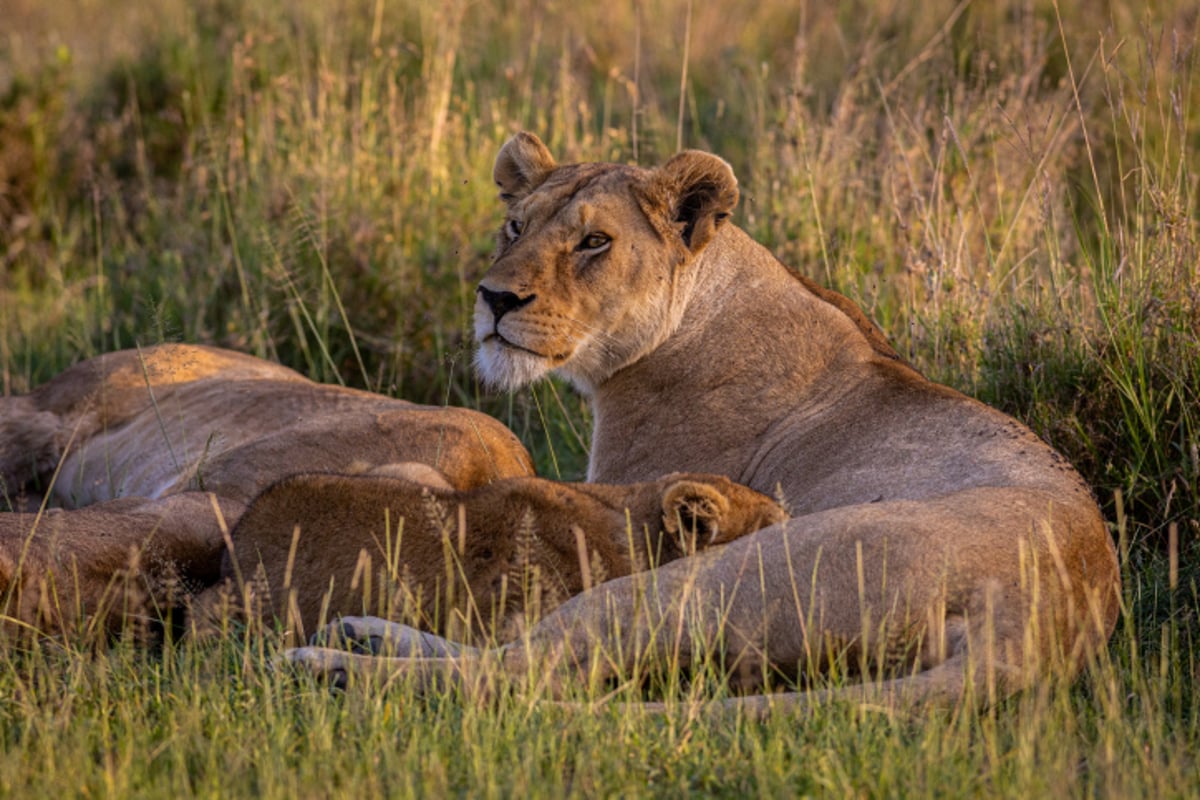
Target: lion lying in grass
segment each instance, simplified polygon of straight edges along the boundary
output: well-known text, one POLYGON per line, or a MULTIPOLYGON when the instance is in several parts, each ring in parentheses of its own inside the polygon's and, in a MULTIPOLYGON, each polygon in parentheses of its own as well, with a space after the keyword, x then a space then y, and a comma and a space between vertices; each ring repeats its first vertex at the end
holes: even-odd
POLYGON ((233 521, 241 514, 243 504, 202 492, 185 492, 160 499, 129 497, 107 501, 76 510, 48 509, 40 514, 19 512, 0 513, 0 619, 10 629, 28 628, 42 632, 79 632, 82 626, 115 633, 130 623, 164 618, 169 609, 182 607, 188 594, 217 581, 224 545, 217 514, 233 521))
MULTIPOLYGON (((772 671, 811 681, 835 660, 859 672, 863 683, 832 696, 946 704, 1001 698, 1054 674, 1070 677, 1111 634, 1118 615, 1119 574, 1115 550, 1089 489, 1070 465, 1018 421, 923 377, 902 361, 853 302, 792 273, 728 220, 739 195, 729 164, 708 153, 684 151, 655 170, 599 162, 559 166, 537 137, 522 132, 500 149, 493 174, 507 209, 493 264, 479 285, 475 320, 480 374, 496 387, 517 388, 557 371, 591 398, 595 422, 588 479, 603 482, 637 482, 676 470, 716 471, 766 493, 780 489, 794 517, 721 548, 601 585, 563 604, 521 639, 491 654, 384 660, 308 648, 291 653, 293 660, 320 673, 366 670, 413 674, 441 685, 468 677, 487 657, 512 676, 545 675, 557 686, 620 676, 648 657, 685 665, 712 655, 759 681, 772 671)), ((778 706, 802 706, 826 694, 797 692, 734 698, 728 705, 755 713, 778 706)), ((387 633, 406 642, 404 629, 360 619, 348 626, 351 636, 387 633)))
POLYGON ((279 478, 300 471, 357 471, 381 464, 409 461, 432 465, 459 488, 478 486, 498 478, 534 474, 528 451, 506 427, 485 414, 461 408, 423 406, 373 393, 314 382, 281 365, 227 350, 193 345, 167 344, 99 356, 72 366, 27 395, 0 398, 0 488, 10 500, 23 493, 35 501, 46 493, 56 506, 76 508, 123 496, 155 498, 190 490, 208 491, 244 503, 279 478))
POLYGON ((233 551, 225 555, 221 573, 232 583, 240 578, 255 596, 221 599, 226 587, 210 590, 201 600, 209 620, 219 620, 246 602, 265 617, 283 620, 296 635, 314 632, 320 623, 341 615, 370 613, 411 621, 428 631, 452 632, 458 639, 515 632, 527 616, 536 617, 595 584, 731 541, 785 518, 782 509, 770 498, 718 476, 678 473, 650 482, 629 485, 569 484, 533 477, 510 478, 465 491, 426 477, 419 482, 404 477, 301 474, 280 480, 252 501, 232 532, 233 551))
MULTIPOLYGON (((571 485, 534 478, 528 454, 513 435, 491 418, 465 409, 428 408, 363 392, 313 383, 286 368, 232 352, 183 344, 106 355, 72 367, 26 397, 2 398, 0 473, 21 490, 42 489, 71 509, 0 513, 0 614, 43 631, 70 630, 83 623, 116 630, 133 618, 156 617, 223 576, 259 574, 259 603, 305 632, 336 613, 420 607, 406 618, 442 631, 456 618, 464 630, 480 632, 564 601, 588 585, 739 537, 782 518, 780 506, 764 496, 717 476, 677 475, 634 486, 571 485), (226 550, 228 531, 234 524, 236 564, 226 550), (462 510, 462 550, 446 549, 447 538, 457 541, 462 510)), ((206 617, 218 594, 207 594, 206 617)))
POLYGON ((296 472, 320 470, 358 472, 398 461, 428 464, 458 488, 473 488, 501 478, 534 474, 530 456, 518 439, 495 419, 467 409, 430 407, 343 387, 318 384, 283 366, 231 351, 192 345, 169 344, 103 355, 72 366, 27 395, 0 398, 0 508, 16 509, 0 515, 0 613, 46 630, 59 630, 71 616, 96 615, 117 626, 123 616, 109 611, 137 606, 135 598, 115 599, 118 583, 141 597, 148 611, 179 599, 178 585, 194 588, 212 583, 218 574, 223 543, 222 526, 233 526, 245 503, 276 480, 296 472), (38 513, 44 501, 63 509, 38 513), (219 497, 220 517, 206 491, 219 497))

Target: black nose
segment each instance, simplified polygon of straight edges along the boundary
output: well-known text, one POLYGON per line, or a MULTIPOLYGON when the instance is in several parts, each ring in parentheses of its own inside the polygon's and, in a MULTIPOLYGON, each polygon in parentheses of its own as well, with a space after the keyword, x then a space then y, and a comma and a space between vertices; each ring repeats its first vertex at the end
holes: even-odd
POLYGON ((492 312, 496 323, 504 315, 510 311, 523 307, 534 300, 536 296, 531 294, 523 298, 512 292, 506 291, 493 291, 480 284, 477 291, 492 312))

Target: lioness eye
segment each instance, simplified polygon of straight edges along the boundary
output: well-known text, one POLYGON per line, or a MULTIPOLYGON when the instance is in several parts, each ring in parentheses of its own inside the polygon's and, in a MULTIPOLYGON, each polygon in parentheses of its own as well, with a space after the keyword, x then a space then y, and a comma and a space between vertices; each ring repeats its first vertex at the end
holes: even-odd
POLYGON ((578 250, 598 250, 607 246, 611 241, 611 237, 606 234, 597 232, 589 234, 580 242, 578 250))
POLYGON ((506 229, 507 238, 511 241, 515 241, 520 236, 523 227, 523 223, 517 220, 513 219, 507 222, 506 229))

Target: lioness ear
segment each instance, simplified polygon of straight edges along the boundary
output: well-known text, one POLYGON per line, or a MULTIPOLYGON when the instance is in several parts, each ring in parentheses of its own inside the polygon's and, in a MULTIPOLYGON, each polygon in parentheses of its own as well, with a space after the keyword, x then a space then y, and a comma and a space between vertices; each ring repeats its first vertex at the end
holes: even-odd
POLYGON ((663 495, 663 527, 666 532, 678 537, 685 553, 720 542, 722 530, 730 507, 729 498, 709 484, 687 480, 680 480, 669 485, 663 495))
POLYGON ((493 170, 493 178, 500 190, 500 198, 508 203, 521 199, 538 187, 556 166, 555 160, 540 139, 534 134, 521 131, 506 142, 498 153, 493 170))
POLYGON ((667 202, 672 221, 678 226, 685 245, 694 253, 698 253, 711 239, 718 229, 729 217, 738 201, 739 193, 736 178, 729 164, 715 155, 695 150, 687 150, 675 155, 654 173, 654 178, 667 202))

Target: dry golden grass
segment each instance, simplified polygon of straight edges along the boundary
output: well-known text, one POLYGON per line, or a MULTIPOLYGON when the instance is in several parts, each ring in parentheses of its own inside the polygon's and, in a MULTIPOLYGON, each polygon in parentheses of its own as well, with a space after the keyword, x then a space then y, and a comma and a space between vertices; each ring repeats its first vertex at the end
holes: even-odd
MULTIPOLYGON (((396 692, 332 698, 265 669, 271 645, 251 636, 211 651, 169 646, 159 655, 121 646, 97 659, 69 642, 0 654, 0 794, 194 794, 323 795, 328 786, 396 794, 813 794, 1184 795, 1196 793, 1197 570, 1200 557, 1200 279, 1196 193, 1200 151, 1200 23, 1193 2, 1066 4, 1045 0, 734 4, 647 0, 612 5, 533 0, 491 3, 350 0, 340 3, 10 0, 0 36, 0 392, 21 392, 89 354, 168 339, 219 344, 282 360, 321 380, 341 380, 418 400, 480 406, 505 420, 536 450, 543 474, 579 477, 586 454, 587 409, 557 383, 507 398, 483 397, 469 372, 470 309, 500 215, 489 173, 494 152, 515 129, 533 129, 562 157, 656 163, 682 145, 712 149, 732 162, 744 189, 739 221, 790 265, 856 298, 922 370, 1023 418, 1079 466, 1096 490, 1125 553, 1126 614, 1109 653, 1073 691, 1054 686, 983 713, 905 721, 844 709, 757 726, 567 716, 514 701, 501 712, 396 692)), ((721 691, 700 675, 698 697, 721 691)))

